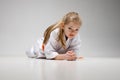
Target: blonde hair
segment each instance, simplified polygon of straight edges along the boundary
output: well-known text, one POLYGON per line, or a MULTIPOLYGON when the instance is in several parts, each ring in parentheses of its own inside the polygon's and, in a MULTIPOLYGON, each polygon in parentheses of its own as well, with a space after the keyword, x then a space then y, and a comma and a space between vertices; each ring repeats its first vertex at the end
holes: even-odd
POLYGON ((82 23, 78 13, 74 12, 70 12, 68 13, 58 22, 57 23, 50 26, 45 30, 44 35, 43 45, 42 46, 46 44, 47 44, 48 41, 50 36, 50 33, 57 28, 60 28, 59 31, 57 40, 60 41, 61 44, 64 49, 66 48, 65 41, 67 40, 64 40, 64 30, 60 27, 62 27, 67 24, 71 22, 75 22, 79 24, 81 26, 82 23))

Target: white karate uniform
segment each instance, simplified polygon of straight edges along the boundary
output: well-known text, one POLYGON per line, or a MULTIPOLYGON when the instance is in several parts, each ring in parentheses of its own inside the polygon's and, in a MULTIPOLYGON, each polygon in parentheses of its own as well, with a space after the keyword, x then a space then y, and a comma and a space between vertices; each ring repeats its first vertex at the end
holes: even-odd
POLYGON ((61 43, 57 41, 58 34, 59 30, 59 28, 55 29, 55 30, 51 32, 50 37, 46 45, 45 44, 44 53, 42 50, 42 45, 44 38, 43 37, 36 41, 38 42, 28 51, 25 53, 29 56, 27 57, 32 57, 39 58, 44 57, 48 59, 53 59, 54 58, 59 54, 63 54, 67 52, 68 51, 73 50, 77 56, 79 54, 80 44, 81 41, 78 33, 74 38, 70 39, 68 38, 66 41, 66 49, 64 49, 61 45, 61 43))

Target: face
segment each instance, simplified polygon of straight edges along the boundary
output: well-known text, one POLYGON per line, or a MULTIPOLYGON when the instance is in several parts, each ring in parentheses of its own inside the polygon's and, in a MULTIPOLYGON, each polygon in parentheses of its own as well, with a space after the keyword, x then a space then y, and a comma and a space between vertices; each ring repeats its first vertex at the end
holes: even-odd
POLYGON ((69 23, 63 26, 65 27, 63 28, 66 36, 70 39, 74 38, 77 34, 79 32, 80 26, 78 23, 71 22, 69 23))

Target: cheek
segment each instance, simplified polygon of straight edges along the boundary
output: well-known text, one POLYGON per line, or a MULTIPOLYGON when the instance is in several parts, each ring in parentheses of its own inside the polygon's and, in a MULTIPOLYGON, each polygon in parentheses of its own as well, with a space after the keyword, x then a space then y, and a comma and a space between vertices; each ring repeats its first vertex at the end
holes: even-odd
POLYGON ((65 31, 65 35, 68 35, 68 32, 65 31))
POLYGON ((65 34, 66 32, 66 35, 68 35, 70 34, 70 32, 66 30, 65 34))
POLYGON ((75 32, 75 34, 78 34, 78 32, 75 32))
POLYGON ((74 35, 76 36, 78 33, 79 32, 75 32, 74 35))

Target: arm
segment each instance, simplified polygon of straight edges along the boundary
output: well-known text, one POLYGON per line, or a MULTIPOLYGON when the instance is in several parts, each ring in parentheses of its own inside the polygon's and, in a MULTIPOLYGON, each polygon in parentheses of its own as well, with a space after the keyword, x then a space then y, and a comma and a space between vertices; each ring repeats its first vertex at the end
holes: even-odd
POLYGON ((78 59, 77 58, 74 52, 73 51, 69 51, 64 54, 60 54, 58 55, 53 59, 58 60, 66 60, 70 61, 78 59))
POLYGON ((58 60, 65 60, 66 58, 66 56, 65 58, 66 54, 59 54, 53 59, 58 60))
POLYGON ((77 57, 77 59, 83 59, 84 57, 79 55, 80 50, 79 52, 79 50, 81 45, 81 41, 79 35, 77 35, 72 41, 72 42, 68 50, 72 50, 74 54, 75 53, 77 57))
POLYGON ((69 51, 64 54, 59 54, 57 51, 59 43, 56 38, 57 38, 58 34, 57 36, 57 32, 53 31, 50 35, 50 36, 49 40, 45 46, 44 51, 46 58, 49 59, 62 60, 75 60, 76 59, 76 55, 75 54, 73 55, 74 54, 70 55, 71 53, 72 52, 68 52, 71 50, 67 50, 69 51))
POLYGON ((79 37, 79 35, 76 35, 78 36, 74 36, 76 37, 72 39, 71 42, 71 43, 68 49, 66 50, 71 51, 72 50, 78 57, 79 55, 80 50, 79 52, 79 50, 81 45, 81 41, 79 37))

